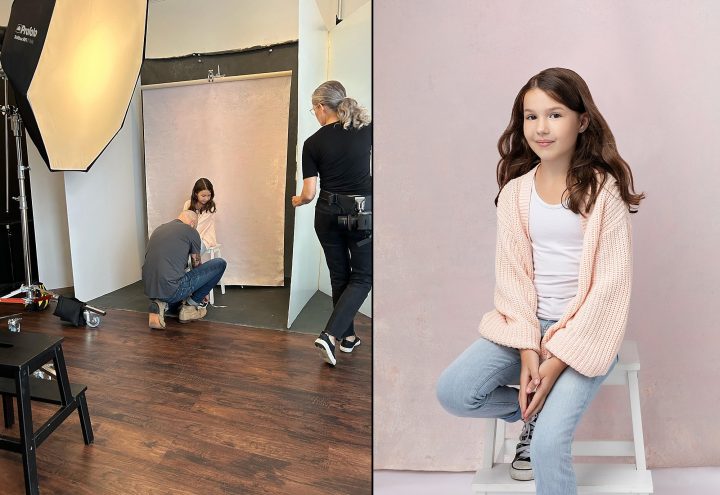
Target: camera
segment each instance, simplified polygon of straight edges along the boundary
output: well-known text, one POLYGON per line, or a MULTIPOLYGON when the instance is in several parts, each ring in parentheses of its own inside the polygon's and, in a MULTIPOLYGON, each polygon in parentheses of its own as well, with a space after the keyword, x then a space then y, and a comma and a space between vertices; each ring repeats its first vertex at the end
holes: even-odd
POLYGON ((339 226, 349 231, 360 230, 358 231, 372 230, 372 212, 358 212, 351 214, 338 216, 338 222, 339 226))
POLYGON ((349 231, 367 231, 372 230, 372 214, 370 197, 358 196, 354 196, 354 212, 346 215, 338 215, 338 224, 340 227, 349 231))

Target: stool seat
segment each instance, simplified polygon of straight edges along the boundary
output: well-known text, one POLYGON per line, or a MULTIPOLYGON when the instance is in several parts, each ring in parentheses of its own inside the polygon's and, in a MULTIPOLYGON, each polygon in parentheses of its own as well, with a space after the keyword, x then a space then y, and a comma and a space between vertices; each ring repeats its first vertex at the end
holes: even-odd
MULTIPOLYGON (((611 457, 629 457, 634 459, 634 464, 590 463, 573 463, 576 474, 578 493, 614 493, 651 494, 653 490, 651 471, 646 469, 646 464, 640 407, 638 376, 640 361, 636 342, 626 340, 622 345, 619 354, 619 360, 614 369, 603 382, 603 386, 628 386, 633 432, 633 441, 600 440, 588 441, 573 441, 572 446, 572 456, 611 457)), ((498 419, 489 419, 486 426, 483 463, 476 473, 472 483, 472 489, 474 493, 485 495, 519 493, 535 493, 535 481, 515 481, 509 475, 510 464, 518 440, 505 438, 505 421, 498 419)))

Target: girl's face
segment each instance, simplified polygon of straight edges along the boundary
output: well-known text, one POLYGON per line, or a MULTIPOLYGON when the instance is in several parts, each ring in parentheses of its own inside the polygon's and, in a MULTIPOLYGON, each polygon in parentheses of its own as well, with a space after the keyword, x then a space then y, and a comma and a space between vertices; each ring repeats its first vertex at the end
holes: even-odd
POLYGON ((203 190, 199 192, 198 191, 197 196, 198 202, 203 205, 207 204, 208 202, 211 198, 211 192, 208 190, 203 190))
POLYGON ((588 118, 586 114, 579 114, 554 99, 545 92, 537 88, 533 88, 526 93, 523 100, 524 118, 524 136, 530 147, 545 164, 558 163, 563 166, 569 166, 575 149, 578 134, 587 127, 588 118))

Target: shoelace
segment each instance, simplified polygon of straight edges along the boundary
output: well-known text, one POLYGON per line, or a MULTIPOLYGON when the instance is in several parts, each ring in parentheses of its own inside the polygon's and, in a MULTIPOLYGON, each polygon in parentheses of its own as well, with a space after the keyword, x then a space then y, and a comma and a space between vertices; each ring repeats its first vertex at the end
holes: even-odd
POLYGON ((536 414, 531 420, 524 424, 523 429, 520 435, 520 439, 516 449, 516 457, 520 460, 530 460, 530 455, 529 450, 532 436, 537 418, 536 414))

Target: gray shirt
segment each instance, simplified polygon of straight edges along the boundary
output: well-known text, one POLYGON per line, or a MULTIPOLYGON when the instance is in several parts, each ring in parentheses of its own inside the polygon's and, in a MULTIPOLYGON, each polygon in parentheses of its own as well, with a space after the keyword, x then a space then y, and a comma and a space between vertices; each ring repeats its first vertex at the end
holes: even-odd
POLYGON ((179 220, 175 219, 156 228, 149 239, 142 269, 142 276, 146 295, 151 298, 168 299, 176 293, 180 280, 185 274, 189 254, 200 254, 201 240, 199 234, 195 229, 179 220))

